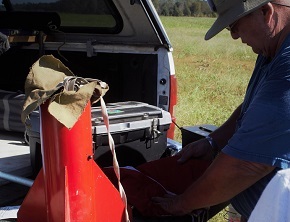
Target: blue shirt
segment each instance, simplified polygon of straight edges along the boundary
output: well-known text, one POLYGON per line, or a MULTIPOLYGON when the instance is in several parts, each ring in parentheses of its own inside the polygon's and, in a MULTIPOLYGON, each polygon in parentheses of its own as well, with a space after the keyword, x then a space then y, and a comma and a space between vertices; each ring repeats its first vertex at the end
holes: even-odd
POLYGON ((232 200, 232 204, 239 213, 248 219, 259 198, 265 187, 278 170, 282 168, 290 168, 290 34, 276 55, 271 61, 260 55, 258 56, 253 74, 250 80, 243 103, 240 117, 237 122, 236 131, 232 138, 229 140, 227 145, 223 148, 222 152, 233 157, 244 160, 275 166, 277 170, 266 176, 255 184, 238 195, 232 200))

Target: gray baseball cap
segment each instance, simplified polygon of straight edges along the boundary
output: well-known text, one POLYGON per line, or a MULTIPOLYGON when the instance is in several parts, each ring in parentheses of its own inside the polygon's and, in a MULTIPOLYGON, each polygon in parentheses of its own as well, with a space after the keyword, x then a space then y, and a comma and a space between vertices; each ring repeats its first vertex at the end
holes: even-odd
POLYGON ((272 0, 207 0, 208 4, 210 7, 212 11, 217 12, 218 16, 216 20, 208 31, 205 36, 205 40, 209 40, 210 39, 234 22, 248 14, 254 11, 260 7, 271 1, 272 0))

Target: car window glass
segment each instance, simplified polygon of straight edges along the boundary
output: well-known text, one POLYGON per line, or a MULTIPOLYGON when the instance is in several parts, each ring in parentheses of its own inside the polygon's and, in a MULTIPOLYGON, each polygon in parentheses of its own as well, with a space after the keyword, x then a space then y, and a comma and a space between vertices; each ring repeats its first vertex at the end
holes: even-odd
MULTIPOLYGON (((119 23, 117 13, 110 0, 50 0, 10 0, 13 11, 33 11, 39 12, 43 11, 48 12, 57 12, 61 19, 61 27, 65 27, 94 28, 102 28, 100 29, 108 28, 112 33, 112 29, 116 28, 119 23)), ((0 10, 5 10, 3 5, 0 10)), ((5 5, 3 0, 3 4, 5 5)))

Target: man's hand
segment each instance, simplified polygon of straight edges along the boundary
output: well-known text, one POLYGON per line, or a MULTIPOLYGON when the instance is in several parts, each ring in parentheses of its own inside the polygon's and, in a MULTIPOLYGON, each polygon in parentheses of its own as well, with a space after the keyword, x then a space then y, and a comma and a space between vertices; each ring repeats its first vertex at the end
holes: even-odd
POLYGON ((202 139, 195 142, 191 143, 187 145, 177 154, 176 155, 180 156, 178 162, 183 163, 192 158, 198 158, 210 160, 213 158, 214 151, 213 151, 211 146, 207 140, 206 139, 202 139))
POLYGON ((182 201, 181 195, 167 194, 165 196, 161 197, 153 197, 152 200, 155 204, 162 208, 164 211, 168 212, 169 215, 173 215, 178 216, 185 215, 191 212, 191 209, 183 206, 182 201))

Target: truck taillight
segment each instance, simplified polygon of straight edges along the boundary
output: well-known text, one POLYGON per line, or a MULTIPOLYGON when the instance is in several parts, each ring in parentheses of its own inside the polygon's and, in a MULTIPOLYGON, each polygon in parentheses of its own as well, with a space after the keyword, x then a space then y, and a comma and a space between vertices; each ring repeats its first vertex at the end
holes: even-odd
MULTIPOLYGON (((176 77, 174 74, 170 76, 170 96, 169 107, 169 111, 171 115, 173 121, 176 122, 175 111, 174 113, 175 106, 177 103, 177 82, 176 77)), ((175 125, 174 123, 171 123, 170 127, 167 134, 167 137, 171 139, 174 139, 174 135, 175 125)))

